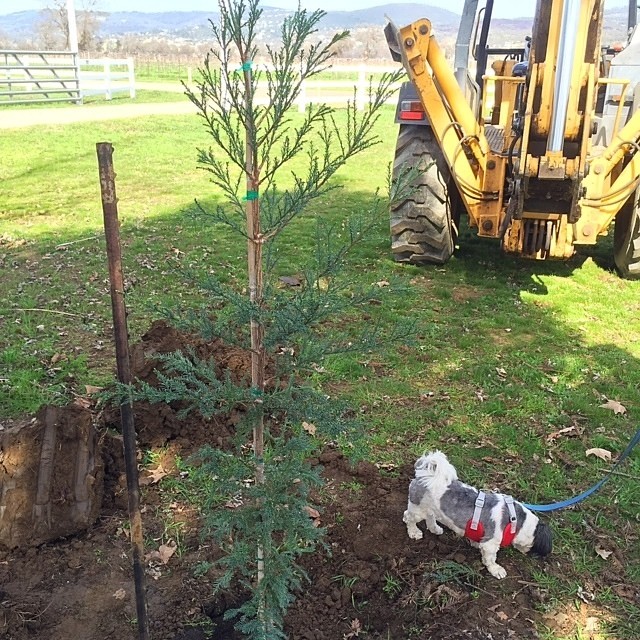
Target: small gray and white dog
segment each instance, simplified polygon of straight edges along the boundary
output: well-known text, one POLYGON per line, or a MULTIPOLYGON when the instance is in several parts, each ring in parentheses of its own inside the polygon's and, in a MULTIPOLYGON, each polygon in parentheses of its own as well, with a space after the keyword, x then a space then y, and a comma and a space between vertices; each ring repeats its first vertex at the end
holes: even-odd
POLYGON ((425 519, 427 528, 432 534, 441 535, 443 530, 438 521, 458 535, 469 538, 472 545, 480 548, 483 563, 491 574, 498 579, 506 577, 507 571, 496 562, 499 549, 510 544, 523 553, 541 556, 547 556, 552 551, 552 537, 550 529, 532 512, 509 496, 498 493, 484 493, 458 480, 457 471, 441 451, 433 451, 422 456, 415 462, 415 478, 410 482, 408 505, 403 518, 410 538, 418 540, 424 536, 416 524, 425 519))

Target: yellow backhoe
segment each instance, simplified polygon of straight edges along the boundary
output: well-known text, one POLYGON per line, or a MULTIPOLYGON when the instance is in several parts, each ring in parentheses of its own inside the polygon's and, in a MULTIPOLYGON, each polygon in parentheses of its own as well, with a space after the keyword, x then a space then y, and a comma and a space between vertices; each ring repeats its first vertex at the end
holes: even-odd
MULTIPOLYGON (((492 48, 487 46, 493 0, 478 11, 478 0, 465 0, 453 67, 448 63, 427 18, 398 29, 391 21, 384 30, 393 59, 402 62, 410 80, 402 88, 396 116, 400 125, 394 167, 396 180, 411 166, 420 175, 406 197, 394 203, 391 213, 392 253, 398 261, 445 263, 454 252, 460 215, 464 213, 479 236, 499 239, 504 251, 534 259, 567 258, 574 254, 576 245, 593 244, 614 225, 614 258, 623 277, 640 278, 640 227, 638 202, 640 178, 640 78, 602 75, 628 69, 608 61, 600 41, 603 17, 603 0, 538 0, 531 35, 520 48, 492 48), (475 74, 468 73, 469 52, 476 60, 475 74)), ((640 32, 629 37, 628 47, 640 54, 640 32)))

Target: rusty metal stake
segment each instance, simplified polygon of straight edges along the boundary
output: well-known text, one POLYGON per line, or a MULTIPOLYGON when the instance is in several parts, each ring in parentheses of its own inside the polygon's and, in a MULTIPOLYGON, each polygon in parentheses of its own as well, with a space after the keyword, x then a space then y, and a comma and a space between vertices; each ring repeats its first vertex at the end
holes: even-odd
MULTIPOLYGON (((118 380, 124 385, 130 385, 132 381, 130 366, 126 309, 124 297, 124 285, 113 158, 113 147, 111 143, 96 143, 97 150, 102 203, 109 270, 118 380)), ((131 527, 131 540, 139 640, 149 640, 149 633, 144 568, 144 550, 137 463, 136 456, 137 451, 134 419, 131 398, 120 405, 123 434, 125 465, 128 495, 128 504, 131 527)))

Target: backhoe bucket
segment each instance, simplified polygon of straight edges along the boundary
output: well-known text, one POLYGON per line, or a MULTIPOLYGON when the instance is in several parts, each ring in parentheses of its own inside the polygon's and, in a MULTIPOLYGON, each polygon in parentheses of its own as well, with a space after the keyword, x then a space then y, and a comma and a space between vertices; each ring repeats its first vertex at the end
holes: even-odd
POLYGON ((396 62, 402 62, 402 56, 399 41, 399 33, 398 29, 390 19, 384 29, 385 36, 392 58, 396 62))

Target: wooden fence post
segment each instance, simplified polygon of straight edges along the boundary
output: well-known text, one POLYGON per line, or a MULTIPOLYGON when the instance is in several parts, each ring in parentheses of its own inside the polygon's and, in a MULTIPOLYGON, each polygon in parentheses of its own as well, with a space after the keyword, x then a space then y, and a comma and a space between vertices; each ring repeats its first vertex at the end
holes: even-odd
POLYGON ((105 97, 108 101, 112 99, 111 83, 111 67, 109 59, 104 59, 104 64, 105 86, 105 97))
POLYGON ((134 66, 134 62, 133 58, 128 58, 127 61, 128 74, 128 78, 130 97, 133 100, 136 96, 135 79, 134 66))

